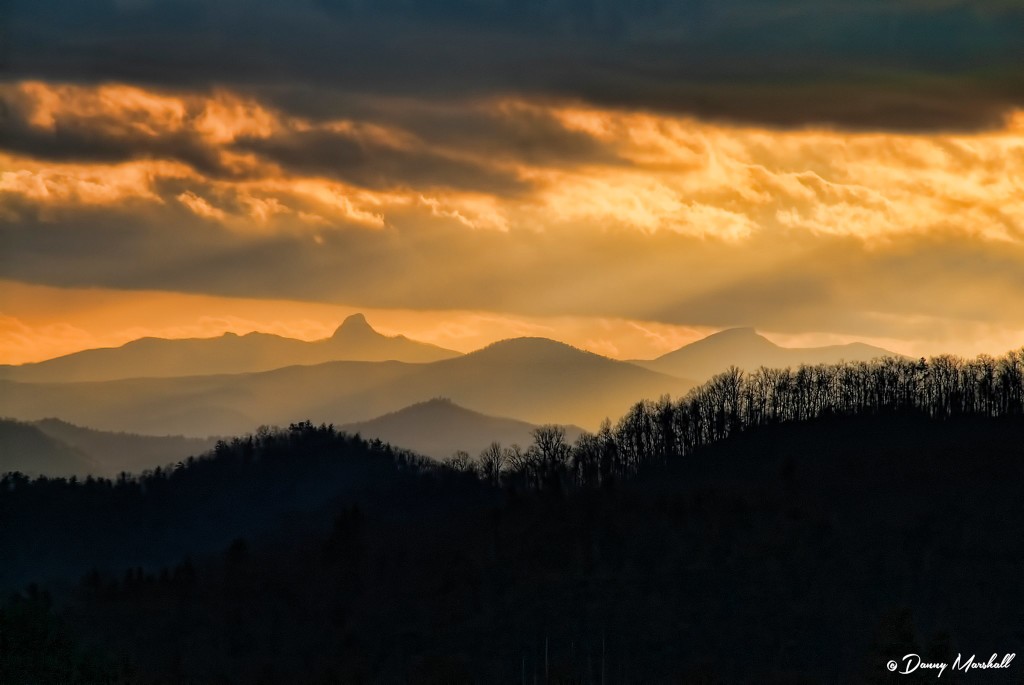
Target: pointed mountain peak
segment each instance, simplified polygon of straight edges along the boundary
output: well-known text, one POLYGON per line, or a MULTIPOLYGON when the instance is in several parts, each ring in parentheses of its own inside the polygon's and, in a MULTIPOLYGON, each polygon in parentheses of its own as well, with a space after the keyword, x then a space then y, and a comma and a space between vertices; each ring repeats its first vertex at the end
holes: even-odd
POLYGON ((362 313, 356 313, 346 318, 336 330, 332 337, 336 339, 344 337, 359 337, 378 336, 380 335, 368 322, 362 313))
POLYGON ((500 363, 520 363, 551 362, 568 363, 578 360, 590 361, 604 359, 600 355, 579 349, 565 343, 546 338, 534 337, 520 337, 495 342, 469 354, 464 358, 483 360, 500 363))
POLYGON ((690 347, 716 349, 726 348, 733 349, 765 349, 779 347, 757 332, 754 327, 737 327, 722 330, 687 346, 680 349, 686 349, 690 347))
MULTIPOLYGON (((766 338, 758 333, 754 327, 738 327, 721 330, 664 355, 658 359, 671 359, 690 358, 694 355, 713 355, 708 363, 717 364, 721 363, 721 355, 725 354, 732 355, 741 352, 745 354, 754 351, 762 352, 777 349, 776 345, 766 338)), ((691 373, 689 377, 699 375, 691 373)))
POLYGON ((725 329, 709 336, 709 338, 749 338, 760 337, 754 327, 736 327, 734 328, 725 329))

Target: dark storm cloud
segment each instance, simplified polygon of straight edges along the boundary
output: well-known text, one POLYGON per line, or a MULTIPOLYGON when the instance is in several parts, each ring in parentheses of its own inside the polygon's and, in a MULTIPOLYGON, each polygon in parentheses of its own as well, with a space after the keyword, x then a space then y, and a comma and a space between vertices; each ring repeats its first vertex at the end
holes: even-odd
POLYGON ((113 163, 135 159, 157 158, 179 160, 210 176, 224 177, 233 175, 231 170, 222 164, 216 149, 211 148, 189 131, 164 132, 160 135, 148 134, 138 129, 133 129, 123 116, 63 116, 50 128, 32 126, 28 120, 28 111, 22 99, 13 94, 0 92, 0 149, 54 162, 80 162, 113 163))
POLYGON ((548 108, 516 102, 430 103, 384 98, 346 98, 326 116, 314 111, 313 117, 296 119, 282 114, 291 93, 309 94, 292 87, 285 93, 275 89, 255 98, 205 91, 139 90, 120 87, 98 88, 29 84, 0 85, 0 150, 44 161, 109 164, 144 159, 181 161, 211 179, 249 178, 279 174, 268 163, 291 175, 320 176, 371 189, 418 188, 450 188, 510 197, 532 189, 513 168, 522 164, 564 167, 585 164, 627 165, 609 145, 584 132, 566 128, 548 108), (253 163, 238 165, 238 153, 254 153, 253 163))
MULTIPOLYGON (((334 92, 445 98, 516 93, 582 98, 602 104, 649 108, 772 125, 834 124, 841 127, 920 129, 973 128, 997 125, 1007 109, 1024 104, 1024 86, 1020 58, 1024 51, 1024 6, 1015 0, 687 0, 681 1, 539 0, 298 0, 294 2, 163 0, 14 0, 8 2, 8 77, 80 80, 127 80, 180 87, 217 83, 258 88, 303 85, 334 92)), ((287 103, 296 108, 317 109, 315 98, 287 103)))
POLYGON ((405 102, 373 101, 363 105, 365 119, 393 125, 437 145, 471 150, 489 159, 548 166, 572 166, 580 164, 626 164, 608 145, 581 131, 569 130, 547 108, 526 106, 518 103, 466 106, 438 106, 405 102))
POLYGON ((422 150, 410 150, 369 143, 358 136, 329 131, 308 131, 263 138, 242 139, 236 142, 235 148, 255 152, 265 159, 275 162, 291 173, 322 176, 373 189, 390 189, 397 185, 421 188, 445 187, 489 193, 501 196, 513 195, 529 190, 529 185, 510 172, 504 172, 493 167, 422 150))
POLYGON ((151 109, 95 106, 118 98, 118 93, 107 98, 90 91, 86 101, 80 89, 63 88, 46 93, 70 101, 59 107, 44 107, 47 126, 32 121, 37 103, 25 89, 0 88, 0 123, 6 135, 0 139, 0 149, 44 161, 107 164, 143 159, 182 161, 211 180, 279 174, 265 163, 277 165, 287 174, 316 175, 371 189, 414 188, 452 188, 509 197, 527 191, 531 187, 514 172, 493 164, 497 161, 540 161, 560 154, 559 163, 570 163, 583 157, 612 161, 614 156, 587 136, 561 128, 549 115, 521 116, 507 123, 485 113, 465 114, 456 109, 446 110, 455 121, 447 121, 442 113, 410 119, 400 112, 390 118, 409 125, 410 130, 380 127, 390 123, 382 114, 376 122, 353 122, 318 128, 277 119, 254 103, 242 104, 278 127, 273 135, 242 134, 230 141, 213 138, 203 128, 204 107, 210 100, 193 94, 189 101, 165 95, 165 105, 181 107, 168 123, 151 109), (238 167, 226 153, 255 153, 260 164, 238 167), (466 145, 482 162, 465 158, 466 145), (460 127, 467 131, 467 139, 460 139, 456 132, 460 127), (481 141, 481 149, 473 149, 472 142, 481 141), (418 134, 433 137, 423 141, 418 134))

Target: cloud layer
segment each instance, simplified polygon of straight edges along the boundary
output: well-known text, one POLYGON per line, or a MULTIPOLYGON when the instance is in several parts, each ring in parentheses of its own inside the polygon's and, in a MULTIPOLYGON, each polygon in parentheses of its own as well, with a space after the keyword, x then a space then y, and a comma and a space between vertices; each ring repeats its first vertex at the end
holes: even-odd
POLYGON ((305 116, 336 108, 337 102, 359 94, 442 100, 515 95, 528 98, 580 99, 593 105, 635 108, 772 127, 829 126, 859 129, 916 130, 1000 128, 1007 113, 1024 105, 1020 55, 1024 53, 1024 7, 1016 0, 650 0, 639 2, 599 0, 297 0, 284 4, 270 0, 97 0, 13 0, 2 5, 6 71, 14 80, 115 81, 190 89, 222 85, 275 97, 277 106, 305 116))
POLYGON ((0 279, 69 287, 93 286, 339 303, 360 308, 478 311, 530 317, 593 317, 711 328, 748 324, 795 337, 810 332, 895 340, 1001 340, 1024 323, 1024 114, 1010 114, 1000 130, 957 134, 851 133, 818 128, 787 131, 713 124, 692 118, 592 106, 575 101, 501 96, 444 101, 361 96, 335 112, 304 116, 250 92, 230 89, 196 90, 23 81, 0 87, 8 136, 0 143, 0 279))

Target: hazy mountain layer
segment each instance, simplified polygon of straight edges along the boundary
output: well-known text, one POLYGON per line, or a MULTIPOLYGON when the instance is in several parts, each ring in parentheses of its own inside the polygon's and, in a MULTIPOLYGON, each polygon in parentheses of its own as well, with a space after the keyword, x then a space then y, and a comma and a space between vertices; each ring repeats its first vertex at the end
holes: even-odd
POLYGON ((335 360, 376 361, 393 360, 416 363, 429 362, 454 357, 460 353, 399 336, 389 337, 376 332, 361 314, 349 316, 330 338, 311 342, 255 332, 240 336, 229 332, 217 338, 177 339, 142 338, 119 347, 88 350, 37 363, 14 366, 0 366, 0 378, 29 382, 54 382, 95 381, 147 377, 165 377, 256 372, 300 364, 317 364, 335 360))
POLYGON ((760 335, 752 328, 736 328, 719 332, 650 361, 636 361, 639 365, 665 374, 702 381, 733 366, 752 371, 762 366, 773 368, 795 367, 801 365, 830 364, 842 361, 868 361, 874 358, 899 355, 881 348, 861 343, 805 348, 788 348, 777 345, 760 335))
POLYGON ((143 470, 177 462, 191 456, 196 456, 212 449, 217 441, 215 437, 198 438, 175 435, 158 436, 96 430, 79 426, 57 419, 50 418, 35 422, 35 426, 46 434, 87 454, 99 468, 101 473, 114 475, 123 471, 137 473, 143 470))
POLYGON ((468 355, 426 364, 391 362, 334 362, 312 366, 296 366, 261 373, 173 378, 141 378, 101 382, 34 384, 0 381, 0 413, 29 421, 52 416, 100 429, 165 435, 169 433, 196 436, 247 432, 262 424, 286 424, 299 418, 338 424, 364 421, 434 397, 446 397, 460 405, 487 414, 536 423, 563 423, 595 428, 604 417, 619 417, 638 399, 685 393, 692 383, 544 339, 524 338, 500 342, 468 355))
POLYGON ((50 476, 91 475, 114 476, 123 471, 136 473, 159 466, 163 466, 205 453, 215 445, 216 438, 188 438, 180 436, 152 436, 101 431, 77 426, 58 419, 50 418, 30 423, 12 420, 0 420, 0 473, 14 471, 50 476))
POLYGON ((38 426, 14 420, 0 419, 0 473, 18 471, 31 475, 70 476, 101 472, 100 468, 90 456, 84 452, 44 433, 38 426))
MULTIPOLYGON (((527 422, 482 414, 457 405, 447 399, 436 398, 367 421, 340 426, 342 430, 358 433, 366 439, 376 438, 396 446, 439 459, 447 458, 460 449, 475 457, 494 441, 506 446, 517 444, 524 448, 532 442, 532 432, 536 426, 527 422)), ((565 435, 570 442, 576 439, 583 429, 568 425, 565 435)))

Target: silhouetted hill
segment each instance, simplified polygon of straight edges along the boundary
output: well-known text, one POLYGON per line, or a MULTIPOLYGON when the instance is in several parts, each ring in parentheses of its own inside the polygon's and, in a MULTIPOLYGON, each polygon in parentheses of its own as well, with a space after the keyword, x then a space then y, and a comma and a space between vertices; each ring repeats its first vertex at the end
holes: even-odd
POLYGON ((101 469, 85 452, 45 433, 37 426, 19 421, 0 419, 0 474, 16 471, 34 475, 70 476, 74 475, 81 476, 91 473, 99 473, 101 469))
POLYGON ((180 436, 154 436, 117 432, 106 432, 78 426, 55 418, 48 418, 33 423, 42 432, 86 454, 98 469, 93 475, 115 475, 123 471, 138 473, 143 470, 175 463, 188 457, 202 454, 213 448, 217 438, 191 438, 180 436))
MULTIPOLYGON (((475 457, 494 441, 506 446, 517 444, 524 447, 530 444, 535 425, 521 421, 482 414, 457 405, 450 400, 438 398, 410 406, 368 421, 341 426, 342 430, 359 434, 366 438, 377 438, 396 446, 439 459, 445 459, 460 449, 475 457)), ((583 430, 569 425, 566 429, 568 441, 574 441, 583 430)))
MULTIPOLYGON (((522 682, 605 682, 830 683, 893 682, 885 664, 913 651, 937 660, 1014 651, 1021 639, 1024 605, 1021 488, 1024 418, 959 417, 937 422, 920 416, 859 416, 759 427, 634 478, 589 490, 500 493, 467 475, 401 462, 380 448, 309 426, 223 447, 215 457, 141 483, 91 484, 3 481, 0 508, 12 522, 0 528, 0 540, 18 564, 0 567, 8 575, 33 571, 77 577, 96 565, 53 611, 37 589, 6 605, 0 617, 20 661, 0 652, 0 668, 22 665, 20 682, 41 682, 23 664, 73 662, 85 644, 92 650, 88 667, 113 675, 125 659, 139 682, 201 681, 214 672, 233 682, 522 682), (212 549, 216 551, 170 563, 158 560, 194 545, 212 549), (28 641, 26 626, 65 638, 56 645, 28 641), (278 513, 291 511, 284 526, 269 529, 278 513)), ((1007 672, 945 672, 942 682, 985 676, 1002 683, 1007 672)), ((898 682, 933 682, 904 675, 898 682)))
POLYGON ((880 357, 900 356, 889 351, 862 343, 806 348, 787 348, 779 346, 760 335, 752 328, 735 328, 719 332, 650 361, 640 361, 634 362, 650 369, 671 375, 702 381, 733 366, 752 372, 762 366, 770 368, 796 367, 800 365, 831 364, 843 361, 867 361, 880 357))
POLYGON ((94 381, 133 378, 228 374, 262 371, 300 364, 316 364, 334 360, 375 361, 395 360, 414 363, 429 362, 454 357, 460 353, 399 336, 391 337, 381 335, 370 326, 361 313, 347 317, 330 338, 309 342, 268 334, 255 332, 240 336, 230 332, 216 338, 186 339, 142 338, 119 347, 87 350, 42 362, 17 366, 0 366, 0 378, 29 382, 63 382, 94 381))
POLYGON ((4 564, 0 565, 0 591, 29 577, 47 578, 67 572, 77 575, 83 566, 167 563, 186 554, 204 553, 230 541, 236 535, 258 535, 284 522, 283 516, 313 511, 343 494, 353 495, 370 486, 382 496, 405 483, 405 474, 416 477, 420 459, 383 445, 372 446, 359 439, 305 423, 275 432, 267 431, 219 444, 210 454, 186 459, 183 466, 157 470, 144 477, 79 480, 80 485, 49 477, 31 481, 15 473, 0 480, 0 508, 6 525, 0 527, 0 549, 4 549, 4 564), (36 546, 32 539, 45 540, 45 546, 36 546))
POLYGON ((0 413, 29 420, 52 416, 103 430, 199 436, 247 432, 262 424, 285 424, 297 417, 338 424, 364 421, 433 397, 446 396, 459 405, 494 416, 504 416, 533 423, 562 423, 594 428, 603 418, 620 416, 637 398, 684 393, 691 383, 547 340, 522 339, 500 342, 468 355, 426 364, 390 362, 334 362, 312 366, 295 366, 261 373, 175 378, 142 378, 100 382, 33 384, 0 381, 0 413))

